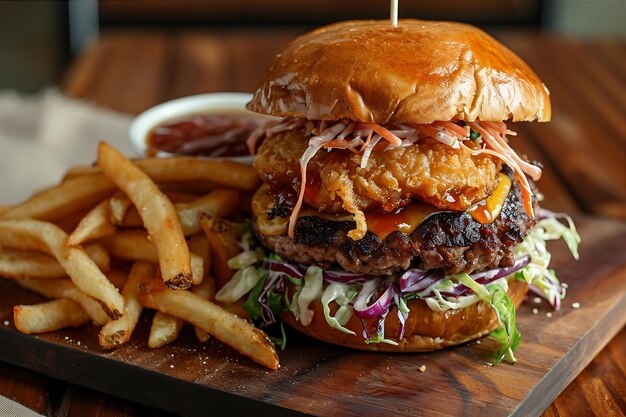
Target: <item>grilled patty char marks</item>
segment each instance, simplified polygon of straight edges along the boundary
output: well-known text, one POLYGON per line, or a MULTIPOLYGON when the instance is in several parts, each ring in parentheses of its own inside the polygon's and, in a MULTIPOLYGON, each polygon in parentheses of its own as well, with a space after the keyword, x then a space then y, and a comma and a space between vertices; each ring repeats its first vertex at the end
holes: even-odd
POLYGON ((346 235, 354 226, 354 222, 344 222, 332 221, 313 216, 305 216, 298 219, 293 240, 285 235, 271 237, 258 235, 264 245, 290 261, 305 264, 316 264, 324 268, 341 269, 351 272, 386 275, 407 269, 412 266, 424 269, 442 269, 449 274, 464 272, 470 273, 487 269, 512 265, 514 249, 530 231, 536 222, 529 218, 524 210, 519 183, 515 181, 498 218, 492 223, 482 225, 465 212, 442 212, 430 216, 410 236, 396 230, 383 241, 369 231, 362 240, 354 241, 346 235))

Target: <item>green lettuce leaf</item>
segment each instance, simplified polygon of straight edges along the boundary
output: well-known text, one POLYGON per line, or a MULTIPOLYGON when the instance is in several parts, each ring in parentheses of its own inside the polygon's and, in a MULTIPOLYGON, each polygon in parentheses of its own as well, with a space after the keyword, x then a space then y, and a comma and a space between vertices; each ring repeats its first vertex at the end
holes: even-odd
POLYGON ((252 320, 256 320, 261 317, 262 307, 258 299, 260 295, 263 290, 264 282, 268 275, 267 271, 263 271, 265 272, 265 276, 258 280, 258 281, 252 290, 249 294, 247 299, 243 306, 252 320))
POLYGON ((337 283, 331 283, 326 289, 322 295, 321 300, 326 321, 329 326, 347 334, 355 335, 354 332, 344 327, 352 315, 352 307, 348 305, 352 300, 356 294, 356 291, 352 290, 350 285, 337 283), (331 315, 330 304, 333 300, 340 306, 336 312, 334 317, 331 315))
POLYGON ((486 288, 491 294, 492 298, 490 306, 496 313, 500 326, 501 327, 490 333, 490 337, 500 343, 501 347, 496 354, 492 362, 494 366, 503 360, 505 357, 512 363, 517 362, 514 353, 521 341, 521 335, 516 326, 516 315, 514 306, 506 291, 498 285, 493 285, 486 288))

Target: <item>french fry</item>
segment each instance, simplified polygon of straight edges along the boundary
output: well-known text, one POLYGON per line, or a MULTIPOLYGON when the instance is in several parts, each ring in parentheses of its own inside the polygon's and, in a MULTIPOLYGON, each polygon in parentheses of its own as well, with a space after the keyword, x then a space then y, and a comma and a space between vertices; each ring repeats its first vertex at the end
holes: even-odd
MULTIPOLYGON (((144 230, 125 230, 119 232, 114 235, 103 238, 98 241, 106 248, 112 257, 121 259, 135 261, 141 261, 153 263, 159 263, 159 259, 156 247, 151 241, 144 230)), ((204 274, 204 263, 203 258, 189 251, 191 271, 191 283, 198 284, 202 281, 204 274)))
POLYGON ((226 311, 239 317, 243 319, 249 319, 249 315, 247 311, 244 307, 245 299, 241 299, 231 303, 219 302, 216 301, 216 305, 217 304, 226 311))
POLYGON ((175 204, 180 203, 184 204, 188 204, 193 202, 197 200, 199 196, 198 195, 169 189, 161 189, 164 194, 175 204))
POLYGON ((192 272, 192 285, 198 285, 203 282, 204 277, 205 273, 204 262, 203 258, 197 255, 190 251, 191 266, 192 272))
POLYGON ((111 222, 116 225, 121 225, 129 210, 133 207, 132 203, 128 197, 122 193, 118 192, 109 199, 111 222))
MULTIPOLYGON (((251 166, 225 160, 209 159, 203 159, 192 157, 177 157, 173 158, 151 158, 131 161, 143 171, 154 181, 160 183, 180 183, 203 182, 252 191, 257 189, 260 181, 255 171, 251 166)), ((101 167, 93 167, 82 166, 69 169, 64 178, 64 182, 78 178, 96 176, 101 171, 101 167)))
POLYGON ((124 314, 120 319, 110 321, 100 330, 99 339, 100 346, 106 349, 111 349, 122 345, 129 341, 133 331, 140 317, 143 307, 138 300, 138 295, 140 282, 146 277, 154 276, 156 269, 154 264, 140 262, 136 262, 131 269, 127 280, 122 291, 122 295, 125 300, 124 314))
POLYGON ((277 354, 274 345, 266 334, 246 321, 222 309, 218 306, 189 291, 181 290, 176 291, 169 289, 158 279, 152 278, 143 282, 141 286, 140 301, 143 305, 180 318, 203 330, 257 362, 273 370, 278 369, 279 363, 277 354))
MULTIPOLYGON (((67 277, 67 274, 55 258, 49 255, 38 252, 30 251, 23 251, 6 248, 0 249, 0 276, 7 278, 19 279, 31 277, 36 278, 55 279, 67 277)), ((90 245, 85 247, 85 251, 101 270, 105 272, 110 269, 110 261, 107 251, 100 245, 90 245)))
POLYGON ((197 233, 190 236, 188 244, 191 252, 196 254, 201 257, 202 257, 204 265, 204 272, 205 278, 211 268, 211 248, 206 234, 202 233, 197 233))
POLYGON ((203 214, 200 219, 201 226, 208 238, 211 248, 213 268, 216 280, 217 288, 221 288, 233 275, 234 271, 228 267, 228 260, 241 252, 241 248, 239 244, 239 238, 243 233, 243 228, 240 224, 233 223, 223 219, 216 218, 203 214))
POLYGON ((96 176, 78 177, 64 182, 57 186, 37 194, 22 204, 17 205, 0 215, 4 219, 22 219, 27 218, 51 221, 56 220, 73 213, 92 206, 113 193, 115 186, 110 180, 100 174, 96 176))
MULTIPOLYGON (((210 247, 207 236, 202 233, 198 233, 191 236, 189 240, 189 246, 191 251, 201 256, 204 262, 204 280, 198 285, 194 285, 191 287, 191 291, 200 296, 211 301, 214 299, 215 291, 215 278, 209 273, 211 260, 210 251, 210 247)), ((206 332, 195 326, 195 333, 200 342, 205 342, 211 337, 206 332)))
POLYGON ((78 288, 88 295, 100 301, 103 309, 113 319, 120 317, 124 306, 124 300, 102 272, 81 247, 65 247, 68 235, 56 225, 38 220, 23 219, 25 220, 0 220, 0 245, 25 250, 36 250, 48 253, 54 256, 78 288))
POLYGON ((210 340, 211 336, 206 332, 200 328, 198 327, 194 327, 194 331, 197 338, 201 343, 204 343, 210 340))
POLYGON ((15 327, 21 332, 27 334, 38 334, 53 331, 67 327, 74 326, 79 326, 89 321, 89 318, 80 305, 74 301, 69 299, 59 299, 33 305, 16 305, 13 310, 15 327))
MULTIPOLYGON (((210 301, 214 301, 215 291, 215 280, 213 276, 209 274, 205 274, 204 279, 201 284, 192 286, 191 291, 202 298, 210 301)), ((205 342, 211 337, 208 333, 198 327, 195 327, 195 333, 197 337, 200 342, 205 342)))
POLYGON ((101 245, 96 243, 92 243, 84 246, 84 250, 87 254, 94 262, 102 272, 106 272, 110 271, 111 267, 110 262, 110 257, 108 253, 105 248, 101 245))
POLYGON ((119 224, 120 226, 132 228, 135 227, 143 227, 143 222, 136 208, 134 206, 129 209, 127 214, 119 224))
POLYGON ((192 157, 177 157, 173 158, 154 158, 135 161, 136 165, 157 182, 178 182, 203 181, 251 191, 259 187, 259 180, 255 171, 251 166, 225 160, 211 159, 203 159, 192 157))
MULTIPOLYGON (((221 188, 215 190, 210 193, 187 204, 174 204, 184 233, 187 236, 194 234, 202 230, 199 220, 200 214, 205 213, 214 217, 222 217, 230 215, 234 213, 239 203, 239 194, 238 190, 221 188)), ((137 227, 144 226, 136 209, 131 209, 120 224, 126 227, 137 227)))
POLYGON ((89 207, 80 210, 64 217, 52 221, 50 221, 58 226, 68 234, 74 231, 79 224, 82 219, 90 212, 93 207, 89 207))
POLYGON ((116 234, 99 239, 98 243, 102 244, 111 257, 127 260, 138 261, 142 261, 154 263, 158 263, 158 256, 155 245, 149 239, 145 230, 141 229, 120 230, 116 234))
POLYGON ((51 280, 29 278, 20 280, 17 282, 21 287, 37 293, 51 299, 63 298, 70 299, 78 303, 86 313, 97 326, 102 326, 107 323, 109 319, 98 302, 81 291, 69 279, 51 280))
POLYGON ((195 181, 173 182, 159 182, 159 188, 165 192, 172 191, 183 192, 188 194, 192 194, 198 196, 204 195, 218 188, 223 187, 223 185, 216 184, 206 181, 201 181, 193 180, 195 181))
POLYGON ((104 200, 91 210, 80 222, 74 231, 70 234, 66 243, 67 246, 77 246, 83 243, 97 238, 114 234, 117 228, 111 223, 111 213, 109 200, 104 200))
POLYGON ((5 205, 0 205, 0 215, 1 215, 6 212, 13 208, 11 207, 13 206, 5 205))
POLYGON ((165 283, 172 288, 188 288, 191 284, 191 277, 190 255, 180 223, 174 207, 167 197, 162 193, 150 178, 122 154, 102 141, 99 145, 97 165, 107 177, 113 181, 129 198, 137 208, 145 226, 157 250, 160 268, 165 283))
POLYGON ((106 273, 106 275, 110 282, 120 291, 121 291, 125 284, 127 280, 128 276, 128 270, 125 270, 116 268, 106 273))
POLYGON ((223 189, 217 189, 205 196, 200 198, 189 204, 185 205, 177 206, 177 212, 184 232, 187 236, 198 232, 202 230, 199 219, 201 214, 205 213, 213 217, 224 217, 230 215, 235 212, 239 203, 239 191, 232 189, 223 189))
POLYGON ((61 182, 63 182, 80 177, 88 176, 93 175, 101 175, 101 171, 97 167, 93 165, 77 165, 79 166, 74 166, 69 169, 65 174, 61 182))
POLYGON ((32 251, 23 251, 4 248, 0 250, 0 276, 7 278, 19 279, 31 277, 56 279, 68 276, 55 258, 49 255, 32 251))
POLYGON ((184 323, 182 319, 157 311, 153 318, 148 342, 149 348, 159 348, 176 340, 181 330, 184 323))
POLYGON ((200 296, 205 299, 212 301, 214 300, 216 291, 215 286, 215 278, 209 273, 204 279, 201 284, 192 286, 191 291, 195 294, 200 296))

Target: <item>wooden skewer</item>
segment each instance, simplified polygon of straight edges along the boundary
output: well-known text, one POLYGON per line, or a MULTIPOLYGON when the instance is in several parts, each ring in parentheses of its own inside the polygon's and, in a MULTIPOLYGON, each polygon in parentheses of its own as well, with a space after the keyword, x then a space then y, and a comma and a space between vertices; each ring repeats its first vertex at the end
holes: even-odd
POLYGON ((398 0, 391 0, 390 9, 390 17, 391 23, 393 27, 397 27, 398 21, 398 0))

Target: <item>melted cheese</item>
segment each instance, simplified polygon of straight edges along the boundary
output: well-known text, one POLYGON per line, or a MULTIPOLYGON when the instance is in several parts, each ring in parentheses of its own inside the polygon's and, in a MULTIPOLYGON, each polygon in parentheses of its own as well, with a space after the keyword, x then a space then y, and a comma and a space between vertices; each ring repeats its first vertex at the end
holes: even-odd
POLYGON ((365 213, 368 231, 373 232, 380 240, 385 240, 389 234, 397 230, 403 233, 408 234, 412 233, 428 216, 439 210, 434 206, 417 202, 414 202, 409 205, 393 213, 365 213))
POLYGON ((498 173, 500 180, 494 192, 484 201, 476 204, 469 209, 468 212, 474 219, 482 224, 490 223, 497 219, 511 188, 511 181, 509 177, 502 173, 498 173))
MULTIPOLYGON (((393 232, 397 230, 406 234, 410 234, 428 217, 439 210, 434 206, 418 202, 412 202, 411 204, 392 213, 376 212, 365 213, 367 230, 375 234, 379 239, 384 240, 393 232)), ((275 199, 266 183, 256 193, 252 201, 252 209, 255 216, 257 229, 266 236, 278 236, 283 234, 287 231, 289 219, 277 216, 268 220, 267 214, 275 207, 275 199)), ((494 192, 486 199, 470 208, 467 212, 477 221, 483 224, 492 222, 498 217, 511 188, 511 180, 505 174, 499 173, 499 182, 494 192)), ((308 208, 303 208, 297 217, 314 216, 333 221, 354 221, 354 216, 324 213, 308 208)))
POLYGON ((269 219, 267 215, 275 206, 275 198, 270 192, 269 186, 267 184, 263 184, 256 192, 252 200, 252 210, 256 218, 256 227, 264 236, 281 236, 287 229, 289 219, 278 216, 269 219))

